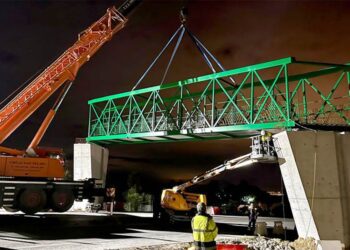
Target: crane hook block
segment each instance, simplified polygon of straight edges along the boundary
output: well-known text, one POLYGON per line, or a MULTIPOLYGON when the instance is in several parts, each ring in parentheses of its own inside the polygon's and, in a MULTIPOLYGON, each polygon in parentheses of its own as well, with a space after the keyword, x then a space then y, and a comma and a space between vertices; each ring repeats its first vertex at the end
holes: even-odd
POLYGON ((180 20, 182 24, 186 23, 188 15, 188 9, 185 7, 183 7, 180 12, 180 20))

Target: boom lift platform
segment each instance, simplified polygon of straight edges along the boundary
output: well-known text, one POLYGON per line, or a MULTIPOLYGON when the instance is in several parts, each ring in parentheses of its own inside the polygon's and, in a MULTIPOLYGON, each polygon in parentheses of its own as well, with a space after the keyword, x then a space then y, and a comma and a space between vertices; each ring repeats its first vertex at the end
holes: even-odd
POLYGON ((261 135, 251 137, 252 144, 251 145, 251 153, 229 160, 222 164, 200 175, 194 177, 190 180, 182 184, 169 189, 163 189, 161 197, 161 206, 163 210, 160 214, 160 218, 170 218, 171 221, 189 220, 195 213, 196 205, 200 202, 207 203, 206 195, 202 194, 186 192, 185 190, 200 183, 211 179, 227 171, 234 170, 243 167, 252 165, 255 163, 277 163, 277 155, 270 132, 261 131, 261 135))

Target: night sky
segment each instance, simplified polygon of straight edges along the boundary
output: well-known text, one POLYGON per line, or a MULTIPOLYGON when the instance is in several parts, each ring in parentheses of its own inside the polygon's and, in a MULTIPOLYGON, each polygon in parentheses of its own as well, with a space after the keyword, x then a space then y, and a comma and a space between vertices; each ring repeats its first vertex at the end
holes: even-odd
MULTIPOLYGON (((221 62, 228 69, 280 58, 290 56, 303 60, 342 63, 349 61, 350 29, 350 1, 211 1, 189 0, 188 5, 190 15, 188 24, 190 29, 221 62)), ((172 34, 180 25, 178 15, 184 1, 146 1, 133 13, 126 27, 101 49, 80 71, 71 90, 42 142, 43 146, 62 146, 70 154, 75 138, 87 136, 88 113, 87 101, 94 98, 130 90, 172 34)), ((77 34, 83 30, 105 13, 106 8, 114 4, 119 5, 123 1, 0 1, 0 101, 8 95, 39 70, 46 67, 77 39, 77 34)), ((186 179, 236 156, 249 151, 249 140, 228 140, 207 142, 140 145, 117 145, 110 147, 112 158, 110 162, 110 170, 114 177, 120 172, 134 171, 160 179, 186 179)), ((198 52, 188 39, 185 39, 179 51, 167 78, 167 82, 210 73, 198 52)), ((280 180, 278 166, 258 166, 253 168, 223 175, 222 180, 237 182, 245 179, 266 189, 280 189, 280 180)), ((52 103, 48 102, 26 122, 6 141, 5 145, 25 149, 52 103)), ((159 83, 168 58, 164 57, 140 87, 152 86, 159 83)))

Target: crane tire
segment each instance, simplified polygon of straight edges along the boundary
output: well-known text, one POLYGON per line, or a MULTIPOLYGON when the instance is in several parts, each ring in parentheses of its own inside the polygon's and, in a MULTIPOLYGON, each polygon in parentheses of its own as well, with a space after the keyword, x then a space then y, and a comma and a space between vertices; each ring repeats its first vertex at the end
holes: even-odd
POLYGON ((53 211, 58 212, 65 212, 69 210, 72 206, 75 200, 73 192, 70 190, 60 189, 54 190, 50 197, 50 209, 51 207, 53 211))
POLYGON ((19 199, 19 209, 26 214, 30 214, 31 215, 36 213, 40 211, 46 206, 47 198, 46 194, 43 190, 39 189, 26 189, 20 194, 19 199))

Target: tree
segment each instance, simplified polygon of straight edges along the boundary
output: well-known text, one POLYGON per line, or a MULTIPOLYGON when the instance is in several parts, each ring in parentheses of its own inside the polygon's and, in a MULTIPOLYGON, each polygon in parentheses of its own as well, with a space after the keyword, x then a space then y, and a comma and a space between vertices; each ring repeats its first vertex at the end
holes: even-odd
POLYGON ((137 187, 136 185, 131 186, 129 189, 126 193, 125 197, 126 201, 125 208, 128 212, 129 211, 135 212, 139 210, 140 205, 151 205, 152 203, 152 196, 151 194, 141 193, 138 192, 137 187))
POLYGON ((132 185, 134 186, 130 187, 126 194, 126 200, 125 209, 129 211, 138 211, 138 208, 140 204, 141 206, 143 199, 143 195, 137 192, 137 190, 136 185, 132 185))

